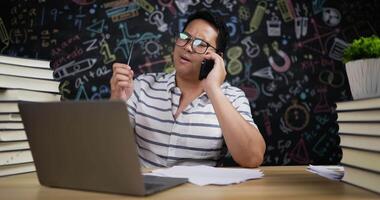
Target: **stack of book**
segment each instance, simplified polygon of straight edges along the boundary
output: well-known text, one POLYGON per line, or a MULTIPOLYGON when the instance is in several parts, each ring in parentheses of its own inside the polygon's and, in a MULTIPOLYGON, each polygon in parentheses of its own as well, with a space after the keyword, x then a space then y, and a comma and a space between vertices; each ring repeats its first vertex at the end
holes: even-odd
POLYGON ((377 98, 365 99, 337 103, 337 109, 339 132, 341 140, 340 144, 343 152, 343 157, 341 162, 344 167, 345 174, 342 180, 346 182, 375 192, 380 193, 380 97, 377 98))
POLYGON ((32 102, 55 101, 60 101, 59 89, 59 82, 53 80, 53 71, 50 69, 48 61, 12 57, 0 55, 0 176, 4 176, 35 171, 35 167, 33 161, 31 153, 18 107, 18 103, 24 101, 32 102))

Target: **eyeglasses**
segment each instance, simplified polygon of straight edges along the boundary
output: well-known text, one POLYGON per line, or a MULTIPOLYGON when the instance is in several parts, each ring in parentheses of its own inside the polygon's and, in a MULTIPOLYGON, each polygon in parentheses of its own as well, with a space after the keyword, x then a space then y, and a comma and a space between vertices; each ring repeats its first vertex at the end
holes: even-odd
POLYGON ((190 41, 192 41, 191 45, 194 52, 200 54, 204 54, 207 50, 209 46, 217 51, 217 49, 208 43, 201 39, 197 38, 191 38, 193 37, 189 34, 185 32, 181 32, 176 38, 176 45, 182 47, 186 46, 190 41))

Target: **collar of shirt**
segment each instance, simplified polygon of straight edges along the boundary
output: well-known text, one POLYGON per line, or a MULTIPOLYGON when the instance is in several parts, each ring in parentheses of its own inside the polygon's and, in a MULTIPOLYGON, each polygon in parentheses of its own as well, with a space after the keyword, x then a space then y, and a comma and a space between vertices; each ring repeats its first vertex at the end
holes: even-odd
MULTIPOLYGON (((167 90, 172 93, 176 91, 176 90, 180 92, 181 93, 180 89, 176 86, 176 80, 175 82, 176 75, 176 71, 174 71, 168 75, 167 86, 167 90)), ((203 100, 203 101, 207 102, 208 98, 206 92, 202 92, 198 98, 199 99, 203 100)), ((221 86, 222 90, 224 90, 230 86, 231 85, 227 82, 224 82, 221 86)))
MULTIPOLYGON (((169 74, 168 73, 167 86, 168 92, 173 92, 176 87, 177 89, 177 86, 175 80, 176 75, 176 71, 174 71, 169 74)), ((231 85, 227 82, 225 82, 220 86, 223 90, 227 88, 229 88, 227 87, 231 85)), ((204 95, 208 96, 207 95, 206 92, 203 92, 200 96, 200 97, 204 95)))
POLYGON ((175 71, 171 72, 173 73, 168 74, 167 85, 167 89, 168 93, 171 92, 175 91, 174 90, 175 87, 176 89, 175 75, 175 71))

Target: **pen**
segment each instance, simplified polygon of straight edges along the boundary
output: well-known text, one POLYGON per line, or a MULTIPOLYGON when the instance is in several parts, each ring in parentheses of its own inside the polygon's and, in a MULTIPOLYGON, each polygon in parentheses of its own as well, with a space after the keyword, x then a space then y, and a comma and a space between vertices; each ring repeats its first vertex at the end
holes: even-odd
POLYGON ((129 56, 128 60, 127 65, 129 65, 131 57, 133 50, 134 45, 134 41, 133 39, 132 43, 129 56))

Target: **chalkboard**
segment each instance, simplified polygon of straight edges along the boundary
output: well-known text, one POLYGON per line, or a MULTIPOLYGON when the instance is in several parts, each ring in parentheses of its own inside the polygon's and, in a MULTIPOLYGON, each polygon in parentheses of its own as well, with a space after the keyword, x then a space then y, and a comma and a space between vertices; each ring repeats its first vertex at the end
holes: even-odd
POLYGON ((361 36, 377 35, 379 31, 379 2, 375 0, 358 1, 292 0, 262 0, 258 1, 236 0, 114 0, 110 1, 88 0, 54 1, 39 0, 1 1, 0 36, 1 42, 0 50, 2 54, 51 60, 51 68, 55 70, 54 76, 61 81, 60 91, 64 99, 73 100, 106 99, 110 96, 109 80, 112 73, 112 62, 126 62, 131 53, 131 64, 136 74, 151 72, 173 71, 171 53, 174 45, 173 36, 182 29, 187 17, 203 7, 221 16, 227 24, 231 40, 225 55, 225 59, 228 75, 227 79, 231 84, 244 90, 250 102, 253 116, 267 144, 264 165, 319 164, 338 164, 341 158, 341 151, 339 147, 338 127, 336 123, 335 101, 351 100, 351 96, 344 67, 341 61, 343 51, 352 40, 361 36), (135 43, 132 54, 130 46, 135 43))

